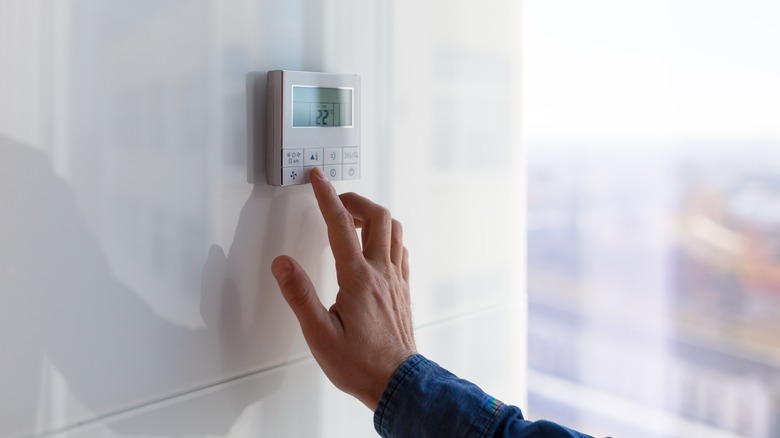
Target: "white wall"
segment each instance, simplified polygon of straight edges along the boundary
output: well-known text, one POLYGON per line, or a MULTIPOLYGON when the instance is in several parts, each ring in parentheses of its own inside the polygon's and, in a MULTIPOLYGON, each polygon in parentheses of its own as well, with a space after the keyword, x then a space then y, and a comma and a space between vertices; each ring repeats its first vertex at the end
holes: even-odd
POLYGON ((382 2, 318 0, 274 1, 167 1, 107 2, 92 0, 52 2, 15 0, 0 3, 0 288, 4 297, 0 312, 0 436, 62 435, 73 436, 153 435, 164 436, 364 436, 372 434, 371 413, 357 402, 333 389, 313 362, 298 329, 269 272, 270 261, 281 252, 293 255, 306 267, 327 304, 336 292, 332 258, 309 186, 281 188, 246 184, 245 73, 284 69, 356 73, 363 77, 363 180, 336 183, 339 191, 357 191, 387 205, 403 223, 412 261, 414 313, 421 352, 477 383, 508 403, 524 403, 525 327, 523 154, 519 142, 519 10, 511 0, 480 6, 468 1, 382 2))

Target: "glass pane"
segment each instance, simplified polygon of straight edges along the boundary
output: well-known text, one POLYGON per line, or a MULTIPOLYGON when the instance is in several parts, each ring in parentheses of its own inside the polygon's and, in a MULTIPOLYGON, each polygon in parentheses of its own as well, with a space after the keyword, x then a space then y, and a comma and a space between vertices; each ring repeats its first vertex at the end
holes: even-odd
POLYGON ((773 54, 780 53, 780 7, 776 2, 638 1, 527 1, 524 13, 524 134, 529 153, 529 405, 531 418, 549 418, 597 436, 663 437, 672 436, 780 437, 780 162, 780 59, 773 54))

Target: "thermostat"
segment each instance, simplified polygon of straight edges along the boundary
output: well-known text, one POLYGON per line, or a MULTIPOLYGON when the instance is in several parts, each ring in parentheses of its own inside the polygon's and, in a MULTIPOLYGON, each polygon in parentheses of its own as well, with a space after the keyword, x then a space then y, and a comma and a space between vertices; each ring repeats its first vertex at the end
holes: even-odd
POLYGON ((284 186, 308 183, 311 169, 319 166, 330 180, 360 179, 360 76, 280 70, 267 72, 266 109, 266 162, 268 181, 271 185, 284 186))

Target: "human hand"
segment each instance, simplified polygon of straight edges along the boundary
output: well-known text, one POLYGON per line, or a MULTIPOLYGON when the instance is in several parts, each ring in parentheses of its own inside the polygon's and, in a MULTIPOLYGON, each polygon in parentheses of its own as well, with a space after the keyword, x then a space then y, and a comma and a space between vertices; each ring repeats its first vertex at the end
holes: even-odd
POLYGON ((403 245, 401 224, 392 218, 388 210, 357 194, 349 193, 339 196, 320 170, 316 168, 311 171, 312 186, 321 212, 328 228, 328 236, 335 261, 339 290, 334 303, 328 311, 322 304, 310 279, 302 267, 290 256, 279 256, 273 262, 271 268, 283 295, 298 319, 304 336, 315 359, 331 382, 339 389, 356 397, 373 411, 392 375, 405 360, 416 353, 411 317, 408 252, 403 245), (355 229, 362 228, 362 249, 355 229))

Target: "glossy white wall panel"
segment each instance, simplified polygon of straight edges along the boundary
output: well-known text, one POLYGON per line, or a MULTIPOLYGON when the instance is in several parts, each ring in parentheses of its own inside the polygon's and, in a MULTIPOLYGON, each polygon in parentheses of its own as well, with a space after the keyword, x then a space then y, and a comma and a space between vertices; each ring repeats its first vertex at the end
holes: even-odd
MULTIPOLYGON (((312 359, 305 359, 293 363, 94 421, 87 425, 59 432, 56 436, 74 438, 125 436, 221 436, 230 437, 261 436, 362 437, 373 435, 373 414, 359 402, 335 389, 312 359)), ((519 385, 516 370, 523 366, 521 348, 522 340, 516 323, 524 318, 522 309, 501 309, 421 328, 416 335, 422 352, 448 369, 476 383, 493 395, 508 403, 522 403, 523 388, 519 385)))
POLYGON ((337 289, 322 222, 308 186, 280 188, 245 183, 245 73, 279 68, 355 73, 363 78, 363 180, 336 183, 339 191, 357 191, 387 206, 404 222, 407 244, 411 250, 415 321, 421 326, 523 299, 521 152, 514 127, 517 48, 513 1, 475 9, 466 1, 428 3, 345 1, 142 1, 123 3, 82 0, 66 2, 3 2, 0 23, 28 20, 31 26, 2 26, 0 80, 0 284, 4 305, 0 307, 2 362, 0 377, 0 436, 19 436, 55 430, 195 391, 223 380, 297 360, 309 354, 297 326, 268 271, 271 259, 282 252, 295 256, 307 268, 327 306, 337 289), (503 155, 487 164, 478 152, 495 146, 503 155), (504 75, 480 72, 483 65, 507 69, 504 75), (495 124, 494 113, 510 122, 495 124))
MULTIPOLYGON (((0 313, 3 319, 3 395, 0 399, 0 436, 11 436, 46 431, 202 387, 225 378, 271 366, 308 354, 298 328, 268 271, 272 257, 285 252, 305 263, 325 299, 332 299, 333 274, 319 269, 331 265, 323 225, 308 187, 282 191, 261 185, 253 189, 244 183, 244 73, 251 70, 278 68, 316 69, 317 59, 302 60, 306 53, 318 53, 321 38, 306 11, 314 2, 283 2, 259 6, 252 2, 143 2, 124 4, 83 1, 71 3, 66 15, 71 25, 68 71, 67 93, 73 98, 66 114, 70 123, 68 165, 62 175, 55 175, 50 144, 32 145, 5 138, 0 146, 0 200, 5 209, 1 228, 4 304, 0 313), (262 39, 267 23, 290 22, 262 39), (213 242, 223 246, 228 256, 208 249, 213 242)), ((49 77, 30 86, 44 94, 49 77)), ((23 97, 36 102, 36 94, 28 93, 23 97)), ((42 139, 50 127, 42 125, 42 139)))
POLYGON ((284 366, 218 385, 91 422, 87 425, 60 432, 55 436, 66 437, 154 436, 318 436, 322 427, 319 411, 325 379, 316 363, 310 358, 284 366))

